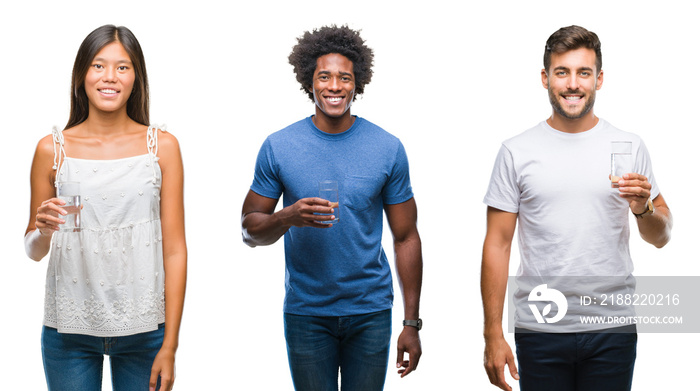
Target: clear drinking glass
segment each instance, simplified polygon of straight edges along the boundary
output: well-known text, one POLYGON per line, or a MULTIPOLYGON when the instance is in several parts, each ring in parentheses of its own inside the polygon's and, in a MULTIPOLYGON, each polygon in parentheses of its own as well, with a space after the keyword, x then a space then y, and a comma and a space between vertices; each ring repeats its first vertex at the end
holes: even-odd
POLYGON ((624 174, 633 172, 632 145, 632 141, 611 141, 611 169, 610 176, 612 188, 618 188, 618 182, 624 174))
POLYGON ((337 223, 339 220, 339 203, 338 182, 330 180, 319 181, 319 197, 323 199, 327 200, 331 202, 331 206, 334 210, 335 219, 333 220, 322 221, 322 223, 333 224, 337 223))
POLYGON ((60 231, 73 232, 81 232, 81 207, 80 184, 79 182, 58 182, 57 193, 57 197, 65 201, 65 205, 61 207, 69 213, 65 216, 61 216, 66 222, 60 226, 60 231))

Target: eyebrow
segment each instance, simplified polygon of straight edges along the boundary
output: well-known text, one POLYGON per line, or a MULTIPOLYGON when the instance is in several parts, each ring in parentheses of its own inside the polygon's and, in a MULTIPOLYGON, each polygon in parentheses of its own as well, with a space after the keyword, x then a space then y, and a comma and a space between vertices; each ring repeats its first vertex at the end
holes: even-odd
MULTIPOLYGON (((121 64, 131 64, 133 63, 129 60, 125 59, 121 59, 121 60, 116 61, 116 63, 121 64)), ((100 61, 107 62, 107 59, 100 57, 95 57, 93 61, 100 61)))
MULTIPOLYGON (((354 77, 354 74, 350 72, 337 72, 341 75, 345 75, 354 77)), ((328 70, 322 70, 318 71, 318 74, 331 74, 332 72, 328 70)))
MULTIPOLYGON (((570 68, 563 66, 558 66, 553 69, 553 71, 562 70, 566 70, 566 71, 570 70, 570 68)), ((579 71, 588 71, 593 72, 593 68, 587 67, 583 67, 576 69, 579 71)))

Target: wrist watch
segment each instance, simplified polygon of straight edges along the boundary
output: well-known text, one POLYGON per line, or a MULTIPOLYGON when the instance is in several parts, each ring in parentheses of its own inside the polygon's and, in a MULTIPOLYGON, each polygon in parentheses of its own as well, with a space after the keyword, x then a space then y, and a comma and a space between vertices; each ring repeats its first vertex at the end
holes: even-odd
POLYGON ((633 213, 636 218, 642 218, 647 215, 653 215, 655 209, 652 201, 650 197, 647 202, 647 208, 644 212, 639 214, 635 213, 633 213))
POLYGON ((414 320, 403 320, 403 326, 411 326, 416 328, 419 330, 423 329, 422 328, 422 323, 423 325, 422 319, 418 318, 420 319, 414 320))

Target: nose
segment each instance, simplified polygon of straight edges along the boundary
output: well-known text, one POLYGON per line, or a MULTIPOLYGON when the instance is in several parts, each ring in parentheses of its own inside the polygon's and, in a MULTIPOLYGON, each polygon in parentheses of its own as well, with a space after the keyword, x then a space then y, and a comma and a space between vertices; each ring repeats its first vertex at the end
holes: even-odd
POLYGON ((328 86, 329 90, 331 90, 336 91, 340 89, 340 83, 338 78, 336 77, 332 77, 328 86))
POLYGON ((571 90, 577 90, 579 82, 578 81, 578 75, 574 73, 572 73, 569 78, 568 81, 567 89, 568 88, 571 90))
POLYGON ((104 71, 102 77, 103 81, 108 82, 112 82, 116 81, 116 77, 117 73, 116 67, 108 66, 107 66, 104 71))

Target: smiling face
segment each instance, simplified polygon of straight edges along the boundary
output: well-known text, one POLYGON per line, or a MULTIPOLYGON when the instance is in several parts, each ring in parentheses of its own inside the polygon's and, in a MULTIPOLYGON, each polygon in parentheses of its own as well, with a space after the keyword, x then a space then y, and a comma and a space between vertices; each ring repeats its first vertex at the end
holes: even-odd
POLYGON ((316 114, 314 121, 317 127, 324 131, 331 131, 327 125, 332 124, 332 129, 345 131, 353 124, 353 119, 350 114, 350 108, 354 97, 355 87, 355 79, 353 71, 353 63, 345 56, 335 53, 331 53, 318 58, 316 68, 314 72, 312 90, 316 107, 316 114))
POLYGON ((131 59, 121 43, 113 42, 102 48, 95 56, 85 77, 84 88, 89 101, 90 111, 113 112, 121 110, 126 111, 126 104, 134 87, 135 75, 131 59))
POLYGON ((557 54, 552 53, 550 70, 542 70, 542 82, 544 87, 548 89, 548 94, 553 110, 552 120, 556 122, 569 121, 579 121, 586 122, 586 126, 593 120, 591 128, 595 125, 596 120, 592 110, 595 100, 596 91, 602 87, 603 77, 603 72, 596 69, 596 56, 593 50, 585 48, 581 48, 557 54))

